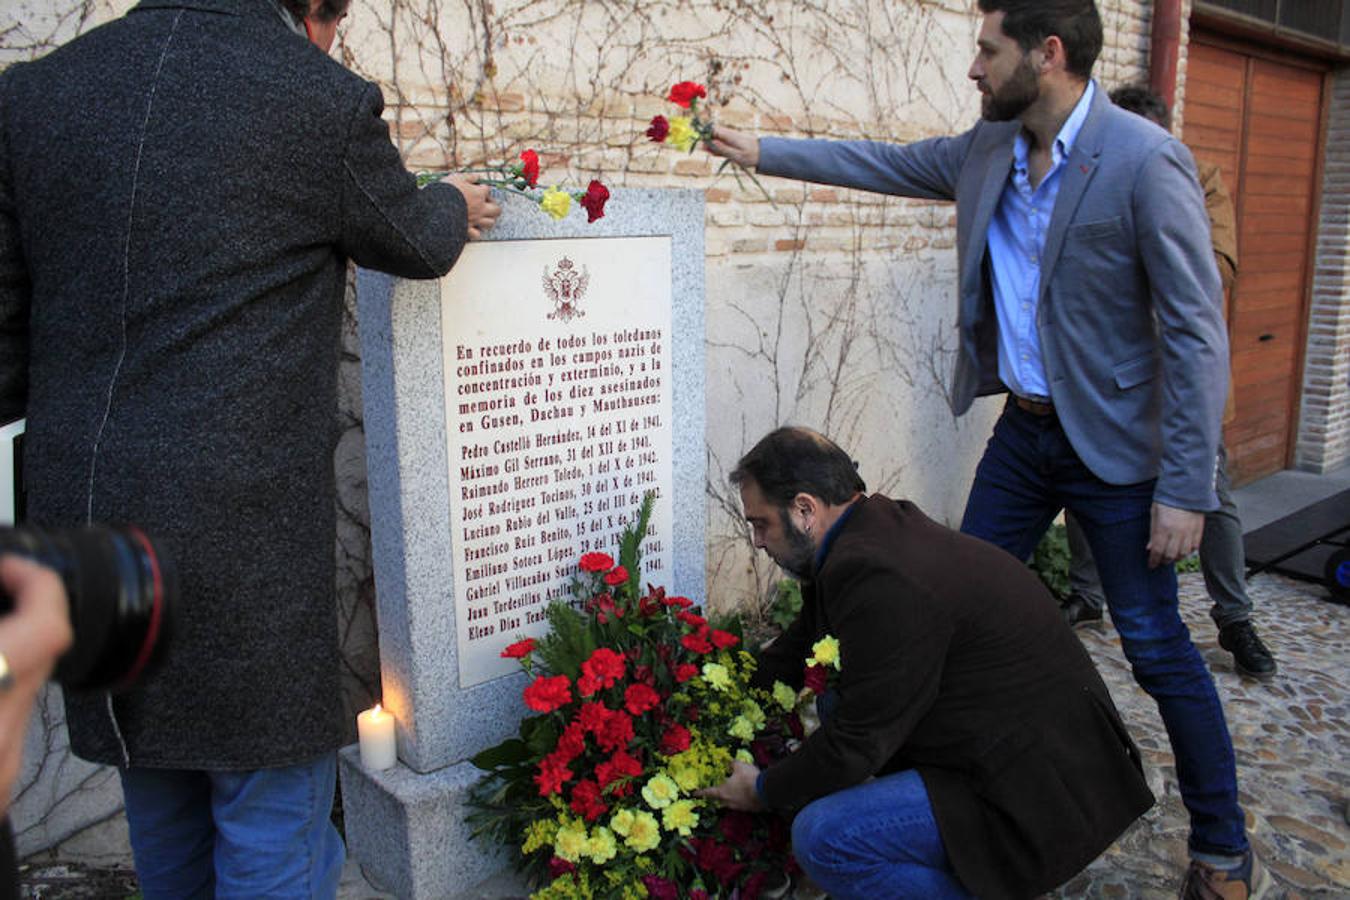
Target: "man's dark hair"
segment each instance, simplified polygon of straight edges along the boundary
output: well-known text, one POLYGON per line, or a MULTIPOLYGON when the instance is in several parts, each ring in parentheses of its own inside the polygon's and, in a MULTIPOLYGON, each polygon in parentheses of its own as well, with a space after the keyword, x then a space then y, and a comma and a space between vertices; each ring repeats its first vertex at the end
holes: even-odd
POLYGON ((867 489, 850 456, 826 437, 809 429, 793 426, 783 426, 767 435, 742 457, 729 477, 733 485, 741 485, 748 479, 757 485, 767 500, 780 507, 786 507, 798 493, 806 493, 833 505, 847 502, 857 493, 867 489))
POLYGON ((1016 41, 1024 53, 1038 46, 1051 35, 1058 36, 1065 48, 1067 72, 1087 79, 1103 46, 1103 28, 1094 0, 979 0, 978 5, 981 12, 988 14, 1002 11, 1005 15, 1002 25, 1003 33, 1016 41))
MULTIPOLYGON (((332 22, 347 12, 351 0, 323 0, 313 14, 313 18, 324 23, 332 22)), ((310 16, 310 3, 306 0, 280 0, 286 9, 294 15, 298 21, 310 16)))
POLYGON ((1119 87, 1110 92, 1109 97, 1114 104, 1126 110, 1142 116, 1170 131, 1171 125, 1170 111, 1162 97, 1144 85, 1133 84, 1119 87))

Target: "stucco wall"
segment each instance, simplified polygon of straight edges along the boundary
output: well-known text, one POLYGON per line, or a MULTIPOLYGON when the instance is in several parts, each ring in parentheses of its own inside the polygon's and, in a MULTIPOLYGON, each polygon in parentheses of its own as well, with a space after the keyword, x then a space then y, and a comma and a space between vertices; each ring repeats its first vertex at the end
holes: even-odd
MULTIPOLYGON (((781 422, 820 427, 853 452, 871 489, 912 499, 938 519, 955 524, 998 403, 986 399, 958 422, 945 402, 955 338, 955 252, 952 207, 764 179, 772 205, 748 182, 722 173, 700 152, 687 157, 649 143, 643 133, 652 114, 672 112, 662 98, 672 81, 704 81, 718 121, 762 133, 909 140, 960 131, 975 121, 979 95, 965 77, 980 19, 968 0, 846 0, 729 4, 715 0, 648 0, 634 5, 575 0, 356 0, 333 53, 384 88, 395 137, 413 169, 454 168, 510 158, 531 146, 544 156, 546 176, 576 184, 597 176, 612 185, 702 187, 707 194, 707 311, 709 594, 719 606, 756 604, 778 574, 751 552, 725 473, 754 440, 781 422)), ((335 456, 341 487, 337 570, 345 626, 350 707, 363 708, 377 690, 356 342, 349 339, 343 365, 345 433, 335 456)), ((46 846, 117 809, 116 781, 66 757, 57 703, 44 711, 55 727, 31 735, 24 794, 14 811, 23 852, 46 846)), ((0 13, 0 65, 40 54, 130 7, 128 0, 12 0, 0 13)), ((1149 2, 1103 1, 1106 45, 1097 73, 1106 87, 1146 77, 1149 2)))

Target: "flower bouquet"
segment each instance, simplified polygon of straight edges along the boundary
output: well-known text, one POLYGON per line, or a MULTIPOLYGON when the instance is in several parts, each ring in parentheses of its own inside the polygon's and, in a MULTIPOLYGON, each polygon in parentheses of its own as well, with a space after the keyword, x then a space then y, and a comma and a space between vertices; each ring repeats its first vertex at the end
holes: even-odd
MULTIPOLYGON (((561 219, 568 214, 574 201, 587 211, 588 223, 592 223, 604 216, 605 206, 610 197, 609 189, 599 180, 591 180, 585 191, 554 186, 540 187, 541 166, 537 150, 527 149, 521 153, 517 161, 493 166, 460 170, 457 174, 482 174, 479 183, 527 197, 555 220, 561 219)), ((417 175, 419 186, 441 180, 446 173, 424 173, 417 175)))
POLYGON ((686 598, 667 595, 662 588, 639 589, 639 545, 648 525, 653 499, 646 497, 635 523, 621 537, 619 561, 601 552, 582 555, 571 602, 555 601, 547 612, 553 632, 537 640, 528 638, 508 646, 501 655, 518 660, 530 678, 522 697, 534 714, 522 722, 519 735, 473 758, 487 773, 471 792, 473 835, 513 848, 516 863, 537 887, 534 898, 757 898, 767 883, 793 870, 788 822, 774 815, 755 815, 725 810, 698 793, 725 780, 734 759, 769 761, 802 726, 786 724, 797 693, 779 684, 772 694, 749 686, 755 664, 732 623, 710 623, 686 598))
MULTIPOLYGON (((670 145, 683 152, 690 153, 699 145, 706 145, 713 140, 714 125, 711 119, 704 119, 699 110, 699 100, 708 97, 705 86, 695 82, 683 81, 672 86, 666 99, 684 109, 688 110, 688 115, 679 115, 668 117, 659 114, 651 119, 646 134, 653 143, 670 145)), ((776 205, 767 191, 752 172, 737 165, 733 172, 739 184, 739 174, 744 172, 772 205, 776 205)), ((732 160, 726 158, 718 169, 718 175, 732 164, 732 160)))

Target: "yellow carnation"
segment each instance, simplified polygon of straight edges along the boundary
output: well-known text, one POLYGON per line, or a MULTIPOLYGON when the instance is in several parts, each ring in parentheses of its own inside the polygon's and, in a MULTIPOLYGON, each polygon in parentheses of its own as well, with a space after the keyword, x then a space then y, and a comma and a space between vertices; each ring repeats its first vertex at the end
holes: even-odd
POLYGON ((757 732, 763 729, 767 722, 765 714, 760 706, 752 700, 747 699, 744 703, 742 709, 742 713, 751 723, 753 729, 757 732))
POLYGON ((555 186, 550 186, 538 201, 541 208, 555 220, 559 220, 567 215, 570 209, 571 197, 567 192, 561 190, 555 186))
POLYGON ((806 660, 807 664, 816 664, 840 669, 840 649, 838 640, 831 636, 826 636, 812 645, 812 656, 806 660))
POLYGON ((749 719, 742 715, 736 717, 728 728, 728 734, 742 741, 749 741, 753 740, 755 732, 754 728, 749 719))
POLYGON ((559 829, 554 844, 554 851, 557 856, 569 862, 578 862, 582 854, 588 851, 588 836, 584 826, 577 824, 569 824, 559 829))
POLYGON ((632 825, 626 838, 625 843, 631 848, 640 853, 654 849, 660 844, 660 826, 654 815, 641 810, 634 815, 632 825))
POLYGON ((617 852, 617 844, 613 834, 609 829, 600 826, 590 838, 586 846, 586 854, 595 865, 602 865, 614 858, 617 852))
POLYGON ((675 116, 668 120, 669 130, 664 142, 669 144, 684 152, 691 150, 698 140, 698 135, 689 117, 675 116))
POLYGON ((715 689, 719 691, 727 691, 731 686, 730 674, 725 666, 717 663, 706 663, 702 669, 703 678, 715 689))
POLYGON ((621 836, 629 836, 635 817, 633 810, 625 808, 618 811, 610 820, 610 827, 613 832, 621 836))
POLYGON ((671 804, 663 811, 662 822, 667 831, 675 831, 684 836, 690 836, 694 827, 698 825, 698 817, 693 800, 685 799, 671 804))
POLYGON ((642 796, 649 806, 655 809, 662 809, 668 806, 678 798, 680 789, 675 781, 665 774, 657 774, 650 779, 641 791, 642 796))
POLYGON ((790 711, 795 707, 797 699, 797 693, 790 687, 780 681, 775 681, 772 690, 772 696, 774 701, 785 711, 790 711))
POLYGON ((755 762, 754 758, 750 751, 744 748, 742 748, 737 750, 734 755, 734 759, 744 763, 753 765, 755 762))

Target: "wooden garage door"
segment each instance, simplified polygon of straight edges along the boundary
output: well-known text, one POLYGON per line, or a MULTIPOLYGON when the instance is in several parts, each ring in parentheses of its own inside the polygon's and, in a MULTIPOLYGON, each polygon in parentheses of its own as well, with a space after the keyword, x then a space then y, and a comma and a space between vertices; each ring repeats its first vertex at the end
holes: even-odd
POLYGON ((1198 158, 1218 164, 1237 208, 1239 249, 1238 279, 1231 303, 1229 326, 1237 417, 1224 429, 1232 477, 1238 484, 1287 468, 1296 431, 1309 296, 1321 135, 1324 69, 1275 58, 1200 32, 1193 35, 1188 52, 1183 137, 1198 158))

